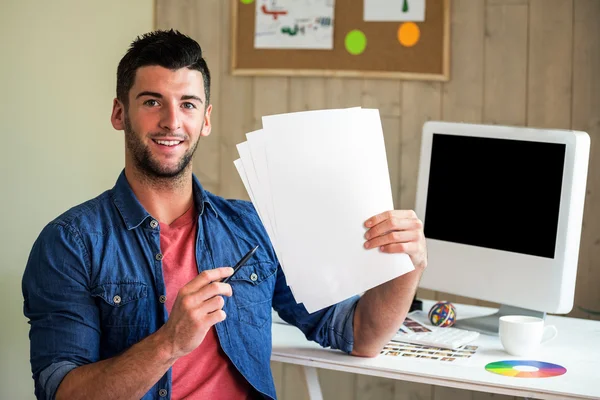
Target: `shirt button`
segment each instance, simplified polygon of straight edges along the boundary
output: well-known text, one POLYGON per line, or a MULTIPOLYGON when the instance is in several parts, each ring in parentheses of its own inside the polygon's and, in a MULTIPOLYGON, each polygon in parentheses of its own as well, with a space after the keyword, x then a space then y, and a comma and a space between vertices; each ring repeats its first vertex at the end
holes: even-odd
POLYGON ((167 394, 167 390, 165 389, 160 389, 159 392, 159 396, 162 397, 166 397, 167 394))
POLYGON ((151 220, 150 225, 150 227, 154 229, 159 225, 157 221, 155 220, 151 220))
POLYGON ((157 253, 155 257, 157 259, 155 260, 161 261, 163 258, 163 254, 161 253, 157 253))
POLYGON ((252 273, 250 277, 251 281, 256 281, 258 277, 256 273, 252 273))
POLYGON ((113 302, 116 304, 120 304, 121 300, 121 297, 119 295, 115 295, 113 298, 113 302))
POLYGON ((160 303, 165 303, 167 298, 166 297, 165 295, 161 295, 159 298, 160 303))

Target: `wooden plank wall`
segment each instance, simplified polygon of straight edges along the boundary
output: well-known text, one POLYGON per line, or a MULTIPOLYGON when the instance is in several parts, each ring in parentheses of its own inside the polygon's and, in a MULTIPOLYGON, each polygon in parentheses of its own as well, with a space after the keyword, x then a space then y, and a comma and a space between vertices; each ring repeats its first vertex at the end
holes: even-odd
MULTIPOLYGON (((260 128, 261 115, 314 109, 359 106, 379 108, 381 114, 396 208, 414 208, 421 127, 425 121, 434 119, 584 130, 591 134, 592 146, 575 304, 571 316, 600 319, 600 191, 600 111, 600 0, 451 0, 451 80, 446 83, 328 78, 234 77, 230 75, 230 0, 156 0, 156 28, 176 28, 200 41, 212 72, 213 134, 201 142, 194 163, 195 171, 207 189, 226 197, 249 199, 232 161, 238 156, 234 145, 245 140, 245 133, 260 128)), ((377 400, 440 399, 487 399, 508 397, 328 371, 319 371, 325 399, 377 400)), ((307 393, 301 370, 296 367, 272 363, 279 397, 286 400, 307 399, 307 393)), ((422 290, 418 294, 423 297, 479 304, 476 300, 422 290)), ((520 221, 514 221, 516 230, 520 221)))

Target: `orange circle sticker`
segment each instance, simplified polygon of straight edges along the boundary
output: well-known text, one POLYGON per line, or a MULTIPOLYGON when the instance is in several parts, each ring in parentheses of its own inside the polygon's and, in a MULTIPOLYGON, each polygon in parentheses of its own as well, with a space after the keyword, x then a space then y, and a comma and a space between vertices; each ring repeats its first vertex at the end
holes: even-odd
POLYGON ((411 47, 415 45, 419 41, 420 35, 420 30, 417 24, 413 22, 405 22, 399 26, 397 36, 398 36, 398 40, 403 46, 407 47, 411 47))

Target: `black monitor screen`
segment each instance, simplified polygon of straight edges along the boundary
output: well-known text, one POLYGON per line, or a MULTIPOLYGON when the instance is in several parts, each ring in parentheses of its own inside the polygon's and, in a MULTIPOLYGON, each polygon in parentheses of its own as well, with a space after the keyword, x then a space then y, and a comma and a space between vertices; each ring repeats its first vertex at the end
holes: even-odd
POLYGON ((554 258, 556 242, 561 189, 566 148, 563 144, 439 134, 434 134, 433 139, 424 228, 424 234, 428 238, 549 258, 554 258))

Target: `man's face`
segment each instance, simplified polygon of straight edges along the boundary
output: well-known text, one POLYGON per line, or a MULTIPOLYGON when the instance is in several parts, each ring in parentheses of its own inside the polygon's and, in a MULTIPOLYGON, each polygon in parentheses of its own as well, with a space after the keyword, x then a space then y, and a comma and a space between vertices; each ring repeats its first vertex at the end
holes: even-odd
POLYGON ((129 102, 128 111, 124 110, 121 104, 116 99, 113 109, 112 121, 114 128, 125 130, 126 148, 126 162, 143 174, 150 178, 165 178, 179 176, 190 163, 201 136, 208 136, 211 130, 210 119, 211 106, 206 107, 203 80, 201 72, 184 68, 174 71, 158 66, 148 66, 137 69, 134 84, 129 93, 129 102))

